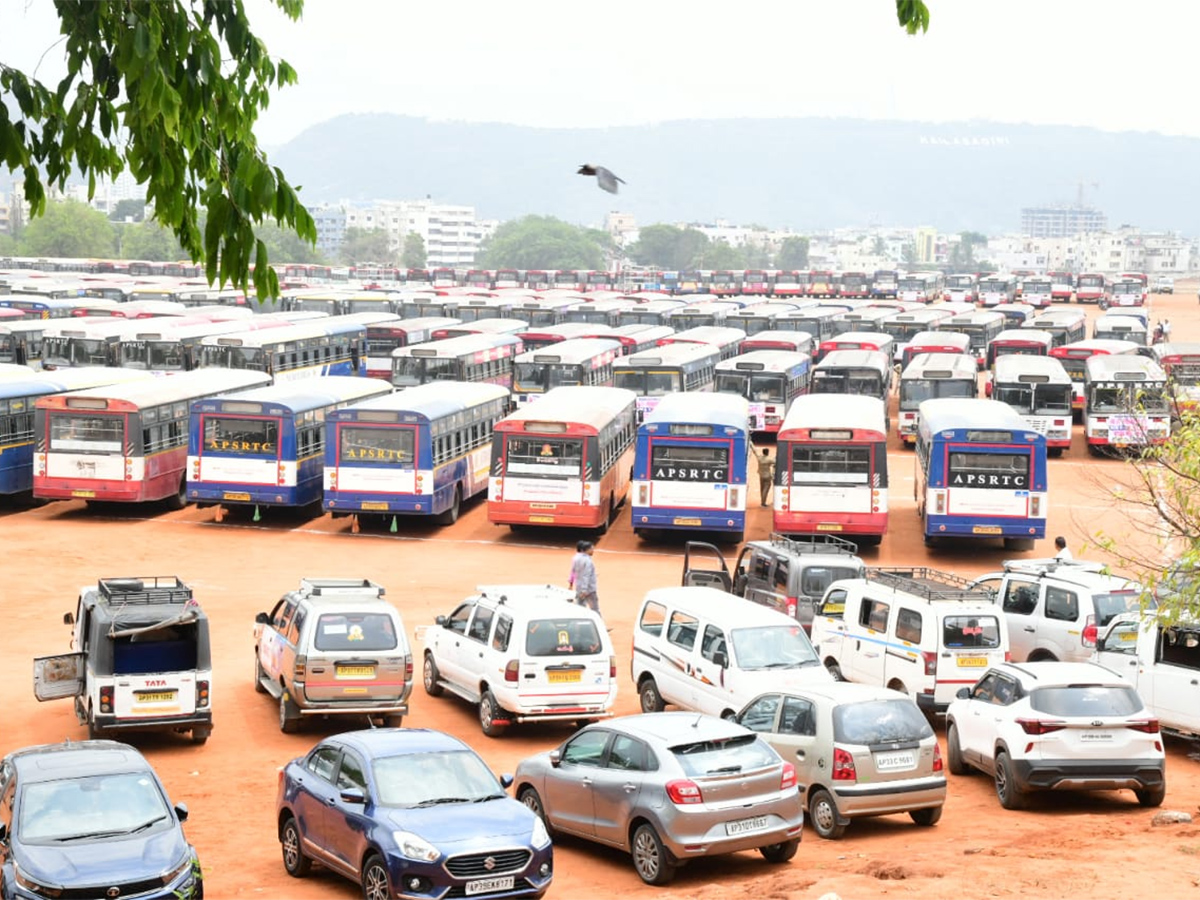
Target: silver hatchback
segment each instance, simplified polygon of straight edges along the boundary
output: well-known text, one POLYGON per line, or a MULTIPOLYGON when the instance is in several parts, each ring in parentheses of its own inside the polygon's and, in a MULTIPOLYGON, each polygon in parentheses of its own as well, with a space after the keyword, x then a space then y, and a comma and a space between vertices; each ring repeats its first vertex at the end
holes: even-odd
POLYGON ((784 863, 795 855, 802 835, 803 807, 796 789, 796 770, 759 737, 736 723, 692 712, 662 712, 618 718, 584 727, 556 749, 524 760, 518 765, 514 781, 515 796, 542 817, 548 829, 628 850, 643 882, 660 885, 670 882, 676 869, 690 858, 757 849, 769 863, 784 863))
POLYGON ((862 684, 838 683, 763 695, 750 702, 734 720, 760 734, 787 761, 795 764, 801 796, 805 797, 810 823, 821 838, 839 839, 852 818, 907 812, 916 824, 929 827, 939 821, 948 787, 938 742, 925 716, 909 696, 894 690, 862 684))

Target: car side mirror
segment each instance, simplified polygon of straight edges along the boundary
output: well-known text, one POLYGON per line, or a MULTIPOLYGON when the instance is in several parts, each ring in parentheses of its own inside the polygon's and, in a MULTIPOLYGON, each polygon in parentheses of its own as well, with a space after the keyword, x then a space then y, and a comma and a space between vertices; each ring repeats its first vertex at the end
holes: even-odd
POLYGON ((255 620, 256 623, 265 625, 270 623, 270 618, 268 614, 264 612, 261 612, 256 615, 255 620))
POLYGON ((505 773, 500 775, 499 780, 503 788, 507 788, 511 787, 514 781, 514 778, 512 774, 505 773))
POLYGON ((67 612, 63 617, 63 623, 66 625, 73 625, 75 621, 73 613, 67 612))
POLYGON ((366 800, 365 794, 362 789, 355 788, 341 791, 340 796, 341 800, 350 804, 365 804, 366 800))
POLYGON ((0 822, 0 844, 7 844, 8 834, 7 824, 0 822))
POLYGON ((180 823, 183 823, 187 821, 189 814, 187 805, 183 803, 179 803, 174 806, 174 808, 177 818, 180 823))
POLYGON ((549 752, 549 761, 552 767, 557 768, 561 765, 561 751, 558 749, 554 749, 549 752))
POLYGON ((959 689, 955 696, 959 699, 971 699, 971 688, 967 687, 964 687, 959 689))
POLYGON ((442 627, 446 627, 448 622, 447 616, 442 615, 438 615, 435 619, 435 624, 442 627))
POLYGON ((723 669, 728 667, 728 660, 724 651, 717 651, 713 653, 712 662, 723 669))

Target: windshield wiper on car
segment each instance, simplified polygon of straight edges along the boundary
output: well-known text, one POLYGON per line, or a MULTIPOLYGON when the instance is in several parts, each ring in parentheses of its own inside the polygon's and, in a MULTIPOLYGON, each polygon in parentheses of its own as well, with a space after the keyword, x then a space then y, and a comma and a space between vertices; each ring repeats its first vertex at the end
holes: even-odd
POLYGON ((459 803, 464 803, 471 802, 470 798, 456 797, 440 797, 438 798, 431 798, 420 802, 415 805, 418 808, 444 804, 459 803))
POLYGON ((730 766, 719 767, 707 770, 705 774, 720 774, 737 773, 742 771, 742 765, 728 765, 730 766))
POLYGON ((53 838, 57 842, 67 842, 124 835, 130 833, 123 828, 118 830, 110 830, 82 833, 53 838))
POLYGON ((128 829, 126 833, 131 834, 142 831, 167 818, 166 814, 161 814, 132 828, 128 829))
POLYGON ((504 792, 498 792, 474 798, 476 799, 470 802, 478 803, 503 798, 507 796, 504 792))

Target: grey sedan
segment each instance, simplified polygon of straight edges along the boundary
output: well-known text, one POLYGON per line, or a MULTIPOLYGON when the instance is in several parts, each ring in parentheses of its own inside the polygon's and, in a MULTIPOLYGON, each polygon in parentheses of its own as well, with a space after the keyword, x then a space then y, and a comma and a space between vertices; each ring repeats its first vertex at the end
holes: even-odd
POLYGON ((733 722, 691 712, 664 712, 624 717, 588 725, 555 749, 520 762, 514 781, 515 796, 545 820, 546 828, 630 851, 637 874, 648 884, 666 884, 689 858, 757 849, 769 863, 783 863, 794 857, 801 839, 804 807, 796 787, 796 770, 755 733, 733 722))

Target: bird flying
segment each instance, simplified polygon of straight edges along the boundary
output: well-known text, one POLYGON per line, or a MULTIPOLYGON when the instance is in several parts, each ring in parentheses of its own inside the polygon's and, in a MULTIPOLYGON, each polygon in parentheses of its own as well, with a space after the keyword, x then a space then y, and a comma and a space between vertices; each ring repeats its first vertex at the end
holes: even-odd
POLYGON ((625 184, 624 180, 617 176, 607 168, 590 164, 583 164, 577 171, 578 175, 595 176, 599 187, 608 192, 614 194, 618 193, 618 183, 625 184))

